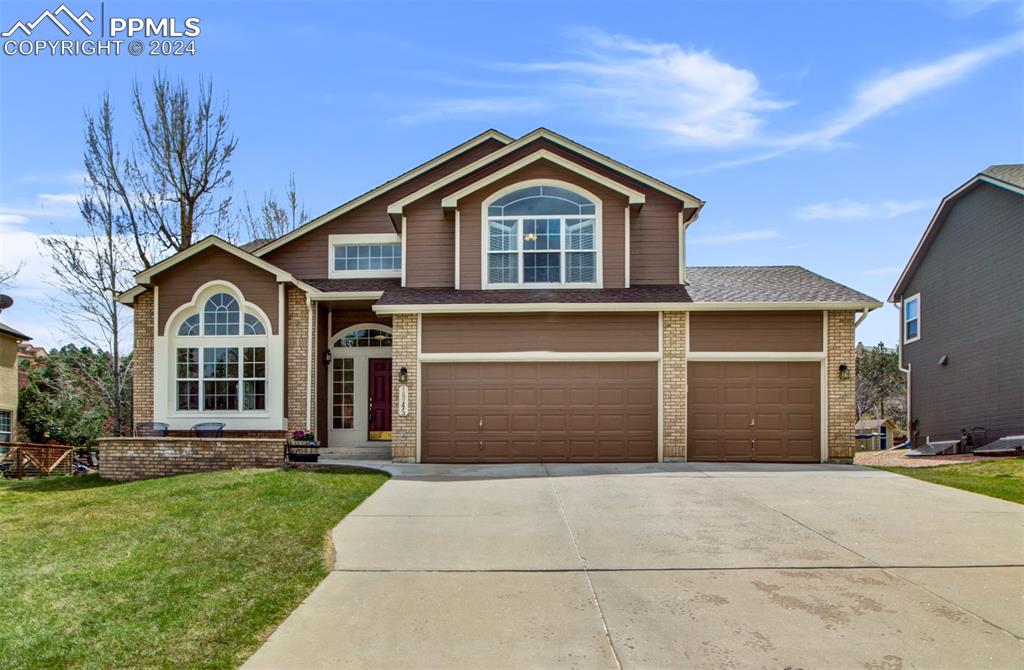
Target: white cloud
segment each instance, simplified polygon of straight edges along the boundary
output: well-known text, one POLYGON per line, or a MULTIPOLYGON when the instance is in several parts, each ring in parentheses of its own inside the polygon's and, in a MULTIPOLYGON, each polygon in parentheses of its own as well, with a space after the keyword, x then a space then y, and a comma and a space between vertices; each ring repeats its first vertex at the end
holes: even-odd
POLYGON ((775 238, 779 237, 778 231, 773 229, 762 229, 757 230, 723 234, 719 235, 693 238, 687 240, 687 244, 699 244, 720 245, 741 243, 775 238))
POLYGON ((800 208, 796 213, 797 218, 808 220, 832 220, 887 219, 922 210, 929 209, 934 206, 935 201, 921 200, 870 202, 843 199, 837 201, 813 203, 800 208))
POLYGON ((20 224, 24 224, 29 222, 29 217, 23 214, 9 213, 0 213, 0 225, 5 224, 11 225, 20 224))
POLYGON ((81 196, 77 193, 65 193, 51 194, 43 193, 36 196, 44 203, 72 204, 77 206, 79 200, 81 196))

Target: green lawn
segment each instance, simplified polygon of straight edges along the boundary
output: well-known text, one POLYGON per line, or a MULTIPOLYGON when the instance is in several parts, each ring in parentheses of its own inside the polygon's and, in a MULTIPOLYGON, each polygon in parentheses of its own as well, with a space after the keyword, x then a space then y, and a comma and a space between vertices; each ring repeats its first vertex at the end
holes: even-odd
POLYGON ((1024 458, 1008 458, 997 460, 932 467, 909 468, 905 467, 885 467, 880 469, 939 484, 1024 504, 1024 458))
POLYGON ((115 484, 90 476, 0 482, 0 666, 6 668, 235 667, 251 654, 278 623, 327 575, 328 530, 387 480, 385 474, 324 470, 236 470, 115 484))

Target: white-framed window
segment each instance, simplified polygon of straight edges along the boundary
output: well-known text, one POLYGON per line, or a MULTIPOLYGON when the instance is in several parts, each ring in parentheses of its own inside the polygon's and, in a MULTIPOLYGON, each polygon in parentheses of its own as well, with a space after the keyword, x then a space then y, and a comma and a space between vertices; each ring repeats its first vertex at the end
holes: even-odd
POLYGON ((920 339, 921 333, 920 295, 919 293, 903 300, 903 342, 906 344, 920 339))
POLYGON ((12 421, 12 412, 9 410, 0 410, 0 442, 8 442, 12 441, 13 430, 12 421))
POLYGON ((176 330, 172 348, 173 390, 172 411, 208 413, 263 412, 267 410, 267 327, 261 316, 243 309, 239 299, 228 291, 217 291, 201 302, 195 312, 182 318, 176 330))
POLYGON ((328 275, 333 278, 358 277, 370 278, 377 277, 400 277, 402 269, 402 256, 401 239, 397 234, 385 233, 383 234, 341 234, 329 236, 328 275))
POLYGON ((485 203, 484 280, 485 288, 601 287, 600 220, 599 204, 594 197, 561 185, 526 185, 501 194, 485 203))

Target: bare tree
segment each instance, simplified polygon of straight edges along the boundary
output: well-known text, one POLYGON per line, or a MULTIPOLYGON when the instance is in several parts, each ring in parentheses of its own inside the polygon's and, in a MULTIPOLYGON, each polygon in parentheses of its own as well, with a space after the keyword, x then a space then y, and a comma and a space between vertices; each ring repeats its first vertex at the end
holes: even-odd
POLYGON ((148 89, 136 80, 132 88, 132 107, 138 130, 126 153, 120 150, 109 93, 104 93, 98 113, 86 115, 86 139, 85 166, 90 182, 111 195, 120 231, 130 235, 141 264, 147 268, 157 260, 149 249, 155 240, 158 254, 185 250, 205 231, 223 233, 228 221, 232 175, 228 165, 238 143, 229 129, 226 103, 215 103, 212 84, 201 82, 194 94, 182 80, 172 81, 159 72, 148 89))
POLYGON ((293 230, 308 220, 308 213, 299 201, 294 174, 290 174, 285 205, 281 206, 273 190, 264 194, 263 201, 258 211, 254 209, 247 196, 244 196, 244 203, 238 216, 251 241, 275 239, 293 230))
POLYGON ((78 373, 86 375, 102 393, 112 412, 114 434, 122 434, 125 418, 123 409, 130 401, 125 393, 131 373, 130 365, 126 365, 123 355, 125 341, 129 334, 131 317, 127 308, 117 302, 117 295, 133 285, 132 275, 137 263, 132 240, 117 233, 120 226, 118 194, 106 189, 102 183, 91 182, 79 202, 79 208, 87 233, 79 236, 54 235, 42 237, 42 244, 54 271, 54 279, 49 281, 59 291, 52 305, 69 339, 87 343, 101 352, 107 352, 108 369, 104 375, 93 366, 84 366, 78 373))
POLYGON ((7 289, 15 285, 17 277, 24 266, 24 262, 20 262, 13 270, 9 270, 3 267, 0 267, 0 290, 7 289))

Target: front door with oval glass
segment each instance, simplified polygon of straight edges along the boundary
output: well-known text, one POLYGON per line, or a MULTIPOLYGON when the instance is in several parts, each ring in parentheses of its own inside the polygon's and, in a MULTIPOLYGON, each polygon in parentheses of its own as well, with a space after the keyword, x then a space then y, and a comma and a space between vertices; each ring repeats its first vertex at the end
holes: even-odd
POLYGON ((332 359, 328 376, 329 420, 328 447, 350 448, 386 446, 391 437, 391 333, 388 327, 370 324, 346 329, 337 334, 332 343, 332 359))

